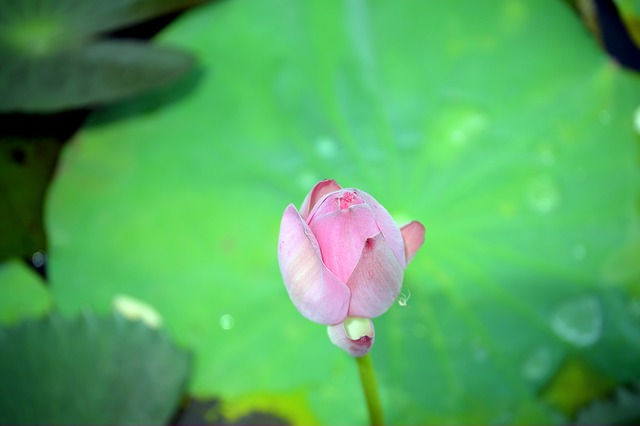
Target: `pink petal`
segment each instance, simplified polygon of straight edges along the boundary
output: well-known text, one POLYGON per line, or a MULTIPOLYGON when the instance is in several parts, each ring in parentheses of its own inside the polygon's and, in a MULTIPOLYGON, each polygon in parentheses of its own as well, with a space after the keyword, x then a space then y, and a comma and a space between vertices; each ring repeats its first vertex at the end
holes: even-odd
POLYGON ((380 230, 386 239, 393 252, 404 269, 406 266, 406 262, 404 242, 398 226, 385 208, 370 195, 362 191, 358 191, 360 195, 371 208, 372 212, 380 230))
POLYGON ((418 250, 424 242, 425 238, 425 228, 419 221, 412 221, 401 228, 402 236, 404 240, 406 259, 407 264, 410 262, 418 250))
POLYGON ((351 291, 351 300, 348 315, 357 317, 374 318, 387 311, 399 294, 402 284, 404 269, 391 249, 383 234, 379 233, 374 237, 367 240, 363 249, 361 257, 349 279, 347 285, 351 291))
POLYGON ((337 191, 341 189, 341 187, 338 183, 331 179, 327 179, 317 183, 307 195, 304 200, 301 206, 300 213, 301 217, 306 221, 309 215, 309 214, 319 200, 329 193, 337 191))
POLYGON ((366 240, 380 232, 369 207, 365 204, 358 204, 344 210, 340 210, 327 214, 319 215, 315 212, 309 225, 318 241, 324 263, 327 267, 337 278, 346 283, 359 260, 366 240))
POLYGON ((322 261, 317 241, 311 230, 298 213, 291 203, 285 210, 282 218, 279 238, 278 257, 281 272, 289 295, 292 301, 301 314, 310 320, 322 324, 336 324, 341 322, 346 318, 350 296, 349 289, 325 267, 322 261))
MULTIPOLYGON (((369 319, 369 329, 365 334, 354 336, 349 336, 345 328, 345 323, 351 319, 349 317, 344 323, 328 326, 328 334, 332 343, 344 350, 350 355, 356 357, 361 357, 367 354, 373 345, 375 338, 375 333, 372 321, 369 319)), ((358 320, 362 320, 362 318, 358 318, 358 320)))

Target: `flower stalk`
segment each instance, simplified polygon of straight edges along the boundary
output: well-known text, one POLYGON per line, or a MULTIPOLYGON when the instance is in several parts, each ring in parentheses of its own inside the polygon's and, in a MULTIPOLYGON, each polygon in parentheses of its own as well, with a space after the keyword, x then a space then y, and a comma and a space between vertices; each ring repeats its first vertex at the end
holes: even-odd
POLYGON ((363 356, 355 358, 357 362, 360 378, 369 413, 370 423, 373 426, 384 425, 382 407, 380 399, 372 361, 370 355, 367 354, 363 356))

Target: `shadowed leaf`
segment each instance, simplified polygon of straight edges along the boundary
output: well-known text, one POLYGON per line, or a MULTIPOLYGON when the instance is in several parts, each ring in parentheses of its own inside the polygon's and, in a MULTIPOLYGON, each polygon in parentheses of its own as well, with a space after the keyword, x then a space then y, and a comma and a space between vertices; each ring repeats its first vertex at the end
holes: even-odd
POLYGON ((0 110, 37 111, 42 112, 76 108, 83 106, 95 106, 137 94, 166 85, 183 75, 194 65, 193 57, 189 54, 165 47, 159 47, 136 41, 104 41, 80 46, 48 56, 40 57, 4 56, 0 79, 0 90, 4 94, 0 99, 0 110))
POLYGON ((25 256, 44 248, 46 244, 42 220, 42 212, 44 201, 44 196, 54 169, 61 143, 53 138, 0 136, 0 259, 12 256, 25 256))
POLYGON ((42 321, 26 322, 11 328, 0 328, 0 422, 4 424, 162 424, 167 422, 178 404, 188 377, 190 360, 188 354, 174 346, 167 334, 146 327, 140 322, 130 322, 117 315, 97 318, 89 313, 75 319, 68 319, 55 315, 42 321))

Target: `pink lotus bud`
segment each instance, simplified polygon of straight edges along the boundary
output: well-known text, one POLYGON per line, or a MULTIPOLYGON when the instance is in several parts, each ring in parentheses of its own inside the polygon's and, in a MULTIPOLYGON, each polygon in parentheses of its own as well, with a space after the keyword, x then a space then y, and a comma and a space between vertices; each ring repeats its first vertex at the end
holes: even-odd
POLYGON ((278 251, 279 264, 289 296, 302 315, 314 322, 329 325, 329 334, 333 343, 339 346, 354 356, 361 356, 367 353, 373 343, 374 333, 371 321, 353 321, 378 317, 387 311, 400 292, 405 267, 423 243, 425 231, 423 225, 416 221, 399 228, 385 208, 367 193, 353 188, 342 189, 334 180, 324 180, 315 185, 303 202, 299 213, 291 203, 285 210, 281 224, 278 251), (357 324, 371 324, 370 328, 353 327, 357 324))

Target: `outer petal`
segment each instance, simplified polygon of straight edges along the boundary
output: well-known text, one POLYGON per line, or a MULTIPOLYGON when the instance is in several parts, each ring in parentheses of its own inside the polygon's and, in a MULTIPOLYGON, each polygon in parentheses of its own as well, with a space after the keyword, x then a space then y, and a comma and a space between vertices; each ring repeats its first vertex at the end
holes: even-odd
POLYGON ((375 219, 381 231, 399 262, 404 269, 406 266, 406 259, 404 242, 399 227, 386 209, 370 195, 363 191, 359 191, 360 195, 371 208, 375 219))
POLYGON ((350 296, 349 289, 325 267, 322 261, 316 239, 308 226, 291 203, 285 210, 281 223, 278 250, 278 258, 281 272, 289 295, 292 301, 301 314, 310 320, 322 324, 336 324, 341 322, 346 318, 350 296))
POLYGON ((344 323, 333 325, 328 327, 328 334, 332 343, 344 350, 350 355, 356 357, 361 357, 367 354, 373 345, 375 338, 375 333, 372 320, 363 318, 354 318, 348 317, 344 323))
POLYGON ((399 294, 402 284, 404 269, 389 246, 383 234, 379 233, 375 237, 367 239, 359 261, 349 279, 347 285, 351 291, 351 300, 348 315, 357 317, 374 318, 387 311, 399 294))
POLYGON ((417 251, 422 245, 425 239, 425 228, 419 221, 413 221, 401 227, 401 231, 404 241, 406 260, 407 265, 412 259, 417 251))
POLYGON ((311 211, 318 201, 326 195, 332 192, 342 189, 338 183, 330 179, 329 179, 318 182, 307 195, 304 200, 301 206, 300 210, 300 214, 302 218, 306 221, 311 211))
MULTIPOLYGON (((315 213, 309 225, 318 241, 323 261, 327 267, 337 278, 346 283, 360 258, 367 239, 376 235, 380 232, 369 207, 365 204, 359 204, 346 209, 322 215, 315 213)), ((330 195, 326 200, 334 196, 330 195)))

